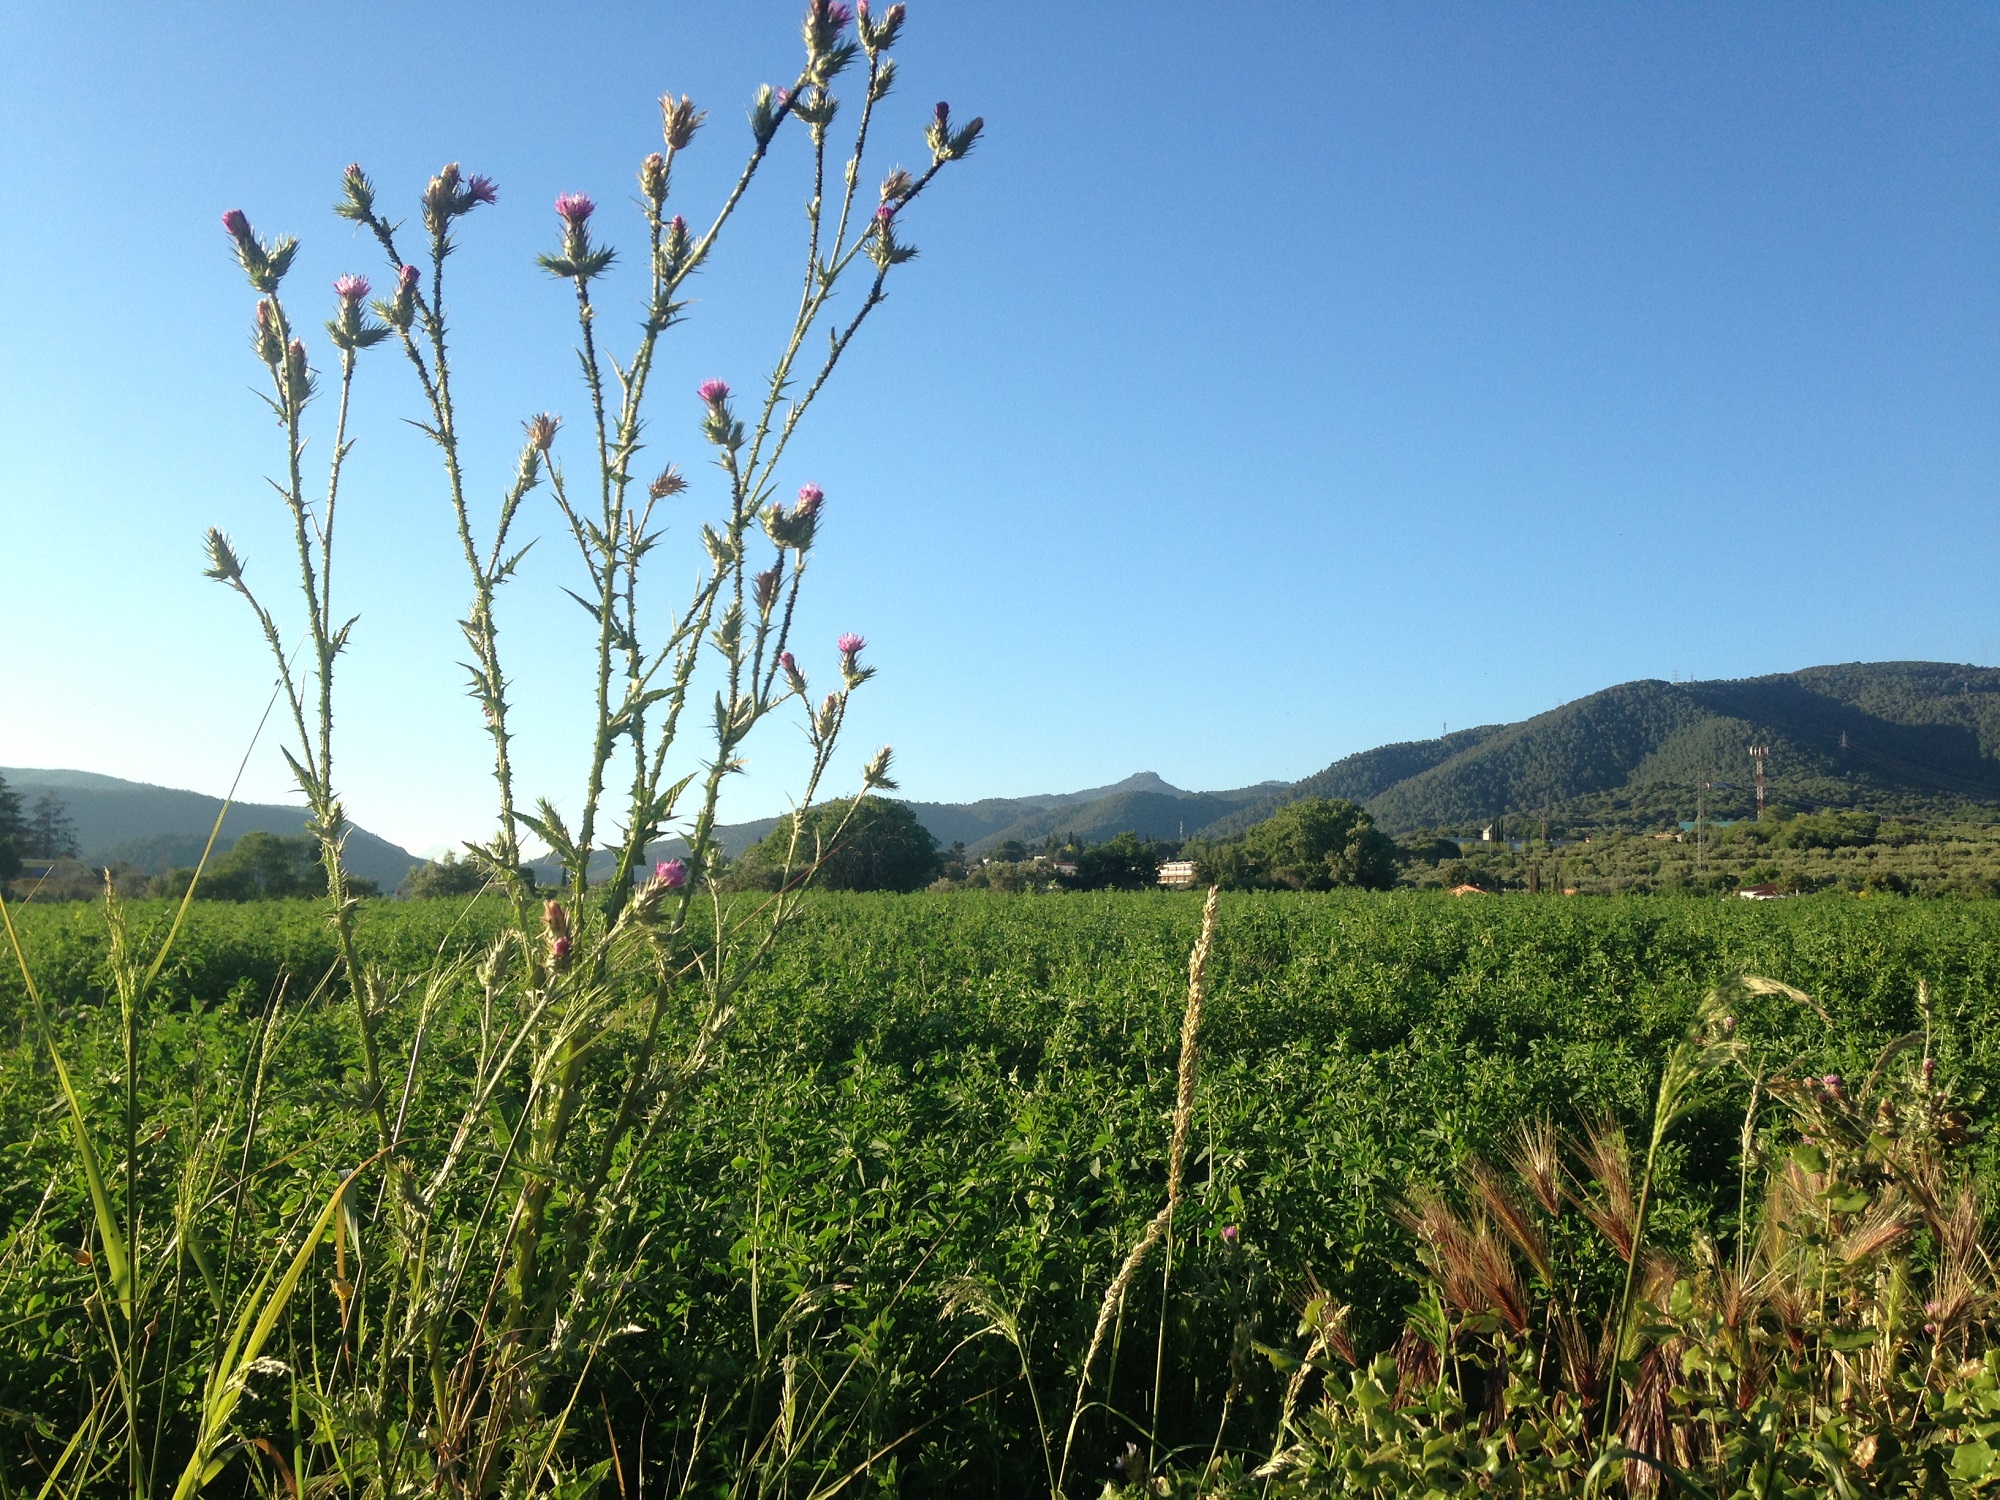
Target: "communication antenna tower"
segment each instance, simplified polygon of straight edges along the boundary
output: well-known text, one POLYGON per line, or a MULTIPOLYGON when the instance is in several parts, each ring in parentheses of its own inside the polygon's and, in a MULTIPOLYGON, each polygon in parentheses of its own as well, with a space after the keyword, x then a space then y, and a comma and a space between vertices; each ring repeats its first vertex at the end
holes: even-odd
POLYGON ((1766 761, 1770 753, 1769 746, 1750 746, 1750 754, 1753 760, 1755 776, 1755 795, 1756 819, 1761 822, 1764 813, 1766 800, 1766 761))

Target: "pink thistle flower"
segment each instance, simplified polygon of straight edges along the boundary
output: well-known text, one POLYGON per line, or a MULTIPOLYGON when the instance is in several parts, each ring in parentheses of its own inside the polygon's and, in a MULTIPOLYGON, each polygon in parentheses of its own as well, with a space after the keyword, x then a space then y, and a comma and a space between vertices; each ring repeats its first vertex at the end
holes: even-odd
POLYGON ((840 0, 833 0, 826 7, 827 19, 836 31, 844 29, 853 19, 853 11, 840 0))
POLYGON ((878 206, 874 216, 879 225, 886 226, 893 222, 897 212, 898 204, 885 202, 878 206))
POLYGON ((404 265, 400 271, 400 280, 405 288, 414 290, 419 282, 421 274, 416 266, 410 265, 404 265))
POLYGON ((554 211, 574 230, 580 229, 594 212, 596 204, 586 195, 579 193, 568 193, 560 196, 555 200, 554 211))
POLYGON ((938 101, 934 108, 934 120, 939 129, 947 129, 949 122, 949 104, 945 101, 938 101))
POLYGON ((688 231, 684 218, 677 213, 670 221, 669 226, 671 232, 678 236, 685 236, 688 231))
POLYGON ((818 485, 809 482, 799 489, 795 515, 805 518, 810 518, 816 515, 824 499, 824 492, 818 485))
POLYGON ((1238 1242, 1240 1231, 1239 1226, 1231 1224, 1223 1227, 1220 1232, 1221 1238, 1227 1243, 1233 1246, 1238 1242))
POLYGON ((654 873, 656 881, 667 888, 679 889, 686 884, 688 876, 687 866, 681 859, 673 858, 657 864, 654 873))
POLYGON ((788 650, 780 653, 779 658, 779 664, 782 670, 789 676, 797 675, 797 665, 793 654, 788 650))
POLYGON ((246 215, 239 209, 232 209, 222 214, 222 224, 226 231, 234 238, 240 241, 250 237, 251 229, 246 215))
POLYGON ((837 641, 837 648, 842 655, 851 657, 856 655, 865 648, 867 643, 864 637, 850 632, 841 635, 837 641))
POLYGON ((1927 1084, 1932 1080, 1935 1070, 1936 1063, 1934 1058, 1927 1057, 1922 1060, 1921 1071, 1923 1079, 1927 1084))
POLYGON ((497 202, 497 184, 489 177, 481 175, 474 175, 467 180, 466 191, 468 198, 475 203, 491 205, 497 202))
POLYGON ((349 273, 337 278, 333 284, 336 295, 345 302, 358 303, 369 295, 371 284, 365 277, 349 273))
POLYGON ((730 393, 730 389, 726 382, 719 379, 710 379, 703 382, 698 388, 697 394, 703 402, 714 407, 726 401, 730 393))
POLYGON ((567 960, 572 948, 572 940, 567 936, 560 936, 555 939, 551 947, 552 958, 555 964, 559 966, 567 960))

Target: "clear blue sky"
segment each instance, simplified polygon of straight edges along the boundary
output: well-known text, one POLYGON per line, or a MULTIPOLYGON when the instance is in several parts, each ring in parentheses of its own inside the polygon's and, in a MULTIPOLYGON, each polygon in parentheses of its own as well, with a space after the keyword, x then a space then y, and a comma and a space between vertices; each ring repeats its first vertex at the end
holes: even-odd
MULTIPOLYGON (((921 162, 920 121, 935 98, 988 119, 988 138, 905 226, 921 247, 795 452, 830 500, 805 630, 823 677, 839 630, 866 633, 875 664, 847 759, 893 741, 908 796, 955 799, 1091 786, 1145 767, 1197 789, 1307 774, 1352 749, 1530 713, 1635 676, 1739 676, 1852 659, 1996 660, 2000 524, 2000 12, 1979 6, 997 5, 915 0, 882 161, 921 162)), ((0 764, 76 767, 218 792, 228 784, 270 677, 239 602, 199 576, 202 527, 231 530, 267 589, 286 571, 273 433, 250 389, 249 294, 216 221, 229 206, 306 243, 290 292, 316 309, 332 276, 376 260, 326 208, 353 158, 400 204, 446 159, 497 178, 502 199, 465 226, 456 317, 475 481, 496 493, 522 416, 544 407, 581 416, 566 291, 533 268, 559 190, 590 191, 610 238, 637 243, 631 173, 657 141, 655 95, 687 91, 712 115, 677 183, 692 220, 712 207, 748 139, 742 106, 798 65, 792 3, 644 5, 13 4, 0 13, 0 197, 0 593, 7 628, 0 764)), ((341 563, 345 603, 362 614, 341 691, 345 781, 355 819, 418 850, 487 831, 483 750, 455 665, 465 589, 408 373, 386 349, 362 369, 341 563)), ((802 155, 795 139, 756 188, 665 362, 654 449, 702 476, 685 514, 716 501, 687 390, 709 374, 754 387, 795 291, 802 155)), ((549 511, 527 522, 544 540, 505 603, 530 789, 573 801, 586 620, 558 591, 578 573, 549 511)), ((796 737, 770 734, 731 808, 745 816, 783 807, 796 737)), ((287 794, 274 739, 252 764, 250 796, 287 794)), ((607 330, 637 298, 624 280, 608 296, 607 330)))

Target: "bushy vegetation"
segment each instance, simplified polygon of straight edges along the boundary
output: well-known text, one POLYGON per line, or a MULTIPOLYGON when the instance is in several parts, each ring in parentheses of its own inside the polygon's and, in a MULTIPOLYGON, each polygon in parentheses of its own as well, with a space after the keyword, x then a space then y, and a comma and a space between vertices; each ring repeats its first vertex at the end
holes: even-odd
MULTIPOLYGON (((1751 1072, 1843 1076, 1856 1099, 1884 1046, 1924 1024, 1917 984, 1930 984, 1932 1087, 1974 1100, 2000 1080, 1990 1001, 2000 983, 2000 910, 1985 903, 1452 901, 1424 893, 1226 896, 1208 975, 1168 1282, 1162 1241, 1111 1313, 1073 1440, 1066 1430, 1107 1289, 1164 1205, 1179 1094, 1187 950, 1199 927, 1199 896, 1101 894, 1045 902, 822 894, 739 1000, 739 1021, 716 1065, 661 1131, 635 1191, 645 1240, 618 1292, 618 1336, 559 1356, 592 1417, 562 1437, 565 1473, 618 1459, 630 1495, 642 1464, 650 1487, 808 1493, 859 1469, 861 1494, 1044 1494, 1067 1446, 1066 1494, 1087 1495, 1145 1465, 1190 1486, 1215 1450, 1214 1486, 1283 1452, 1305 1494, 1368 1402, 1414 1306, 1424 1305, 1420 1238, 1398 1218, 1427 1184, 1463 1219, 1473 1161, 1506 1162, 1522 1125, 1545 1117, 1582 1146, 1605 1117, 1642 1142, 1654 1117, 1659 1074, 1715 980, 1746 970, 1800 985, 1829 1017, 1780 993, 1744 995, 1731 1011, 1751 1072), (1345 1312, 1351 1370, 1298 1323, 1345 1312)), ((196 1307, 209 1295, 193 1253, 291 1245, 334 1181, 373 1149, 350 1099, 366 1068, 336 989, 339 947, 320 907, 300 902, 193 908, 145 1023, 135 1189, 161 1233, 158 1269, 196 1307), (210 1131, 225 1161, 191 1200, 184 1165, 210 1131)), ((12 975, 0 981, 11 1042, 0 1063, 8 1253, 0 1289, 0 1408, 20 1414, 0 1450, 21 1455, 9 1483, 31 1483, 106 1386, 90 1305, 103 1265, 54 1082, 12 975)), ((1660 1151, 1649 1238, 1693 1278, 1681 1322, 1709 1315, 1701 1237, 1757 1255, 1764 1167, 1797 1139, 1769 1088, 1756 1126, 1749 1238, 1742 1227, 1744 1080, 1703 1092, 1660 1151)), ((16 914, 88 1117, 120 1115, 122 1025, 101 913, 53 906, 16 914)), ((260 1434, 292 1465, 318 1440, 289 1426, 290 1380, 341 1351, 338 1245, 323 1243, 269 1347, 287 1374, 257 1396, 230 1481, 284 1487, 260 1434)), ((463 968, 435 995, 412 991, 384 1008, 383 1045, 427 1037, 405 1133, 418 1162, 450 1144, 449 1077, 473 1065, 492 1024, 475 972, 463 968)), ((1411 1453, 1439 1439, 1460 1487, 1486 1458, 1495 1314, 1446 1301, 1452 1384, 1399 1409, 1411 1453)), ((365 903, 355 934, 367 964, 419 973, 432 955, 478 954, 507 919, 504 900, 365 903)), ((1544 1226, 1577 1317, 1602 1318, 1623 1281, 1619 1251, 1577 1206, 1544 1226)), ((1581 1409, 1502 1384, 1509 1411, 1586 1439, 1581 1409)), ((635 1037, 616 1022, 600 1047, 608 1081, 635 1037)), ((693 1011, 666 1017, 665 1051, 700 1035, 693 1011)), ((1995 1160, 1978 1140, 1958 1154, 1990 1188, 1995 1160)), ((1931 1240, 1916 1227, 1905 1239, 1921 1287, 1931 1240)), ((150 906, 134 910, 135 940, 173 919, 150 906)), ((1509 1331, 1508 1360, 1540 1359, 1542 1344, 1509 1331)), ((1953 1401, 1985 1400, 1969 1375, 1953 1401)), ((581 1111, 615 1107, 592 1087, 581 1111)))

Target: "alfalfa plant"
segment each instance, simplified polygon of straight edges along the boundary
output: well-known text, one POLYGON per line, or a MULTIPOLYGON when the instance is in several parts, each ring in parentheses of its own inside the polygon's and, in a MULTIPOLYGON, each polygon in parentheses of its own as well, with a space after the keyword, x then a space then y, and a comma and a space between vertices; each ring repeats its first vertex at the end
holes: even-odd
MULTIPOLYGON (((135 1454, 127 1488, 145 1495, 167 1465, 188 1495, 240 1458, 254 1483, 281 1492, 526 1494, 602 1474, 575 1457, 570 1416, 645 1248, 632 1191, 664 1122, 719 1055, 741 986, 798 914, 803 889, 842 834, 793 840, 776 893, 733 901, 717 889, 716 806, 759 726, 797 700, 812 754, 795 806, 811 807, 839 745, 851 695, 872 675, 859 635, 836 642, 838 686, 814 703, 792 641, 793 619, 826 498, 810 481, 782 500, 781 479, 798 426, 914 248, 904 226, 933 179, 972 150, 983 124, 934 108, 921 171, 893 170, 866 196, 861 177, 878 106, 891 90, 906 11, 811 0, 804 17, 805 59, 789 87, 760 89, 749 108, 750 150, 732 189, 699 228, 670 208, 675 164, 700 138, 706 117, 687 96, 661 98, 663 145, 638 166, 645 285, 635 342, 622 361, 604 352, 599 291, 617 258, 585 193, 556 199, 557 239, 538 265, 574 296, 583 382, 582 464, 565 466, 562 420, 533 415, 491 524, 482 528, 467 481, 447 317, 448 264, 464 219, 499 199, 493 181, 446 165, 421 193, 415 226, 389 217, 361 166, 347 169, 335 212, 359 226, 387 259, 384 297, 360 274, 340 276, 325 333, 339 374, 324 491, 306 480, 307 418, 323 384, 284 289, 299 242, 261 239, 237 209, 222 222, 256 297, 252 337, 284 448, 275 488, 289 520, 303 628, 261 597, 222 530, 208 532, 209 574, 244 598, 273 656, 291 731, 286 757, 312 816, 355 1034, 353 1163, 301 1239, 270 1238, 240 1271, 202 1269, 226 1331, 201 1349, 195 1409, 92 1420, 91 1462, 59 1468, 50 1492, 88 1488, 108 1447, 135 1454), (481 958, 407 975, 365 965, 354 942, 358 903, 342 859, 348 825, 335 768, 335 674, 356 622, 336 608, 333 566, 351 392, 363 355, 385 344, 402 350, 443 468, 445 512, 471 584, 464 621, 471 694, 491 738, 498 823, 470 852, 508 899, 513 918, 481 958), (663 613, 646 587, 666 530, 662 506, 694 487, 671 462, 640 477, 657 350, 781 134, 800 130, 811 147, 803 268, 791 327, 759 395, 745 402, 719 377, 695 391, 697 428, 721 476, 693 591, 663 613), (531 496, 545 486, 581 559, 593 701, 571 813, 517 789, 500 601, 526 549, 517 536, 531 496), (424 1050, 454 1001, 469 997, 478 1022, 470 1053, 440 1065, 424 1050), (283 1433, 242 1431, 232 1417, 250 1380, 285 1391, 283 1433), (292 1307, 303 1260, 327 1236, 334 1242, 332 1297, 292 1307), (538 841, 563 872, 556 893, 538 892, 525 864, 538 841), (846 145, 834 137, 840 79, 861 76, 846 145), (687 857, 654 861, 650 846, 679 829, 687 857), (287 1359, 261 1352, 285 1316, 287 1359), (159 1432, 190 1445, 164 1456, 159 1432)), ((173 1250, 200 1245, 243 1184, 226 1182, 192 1198, 173 1250)), ((892 787, 886 747, 862 768, 861 791, 892 787)), ((259 1171, 244 1124, 243 1173, 259 1171)))

